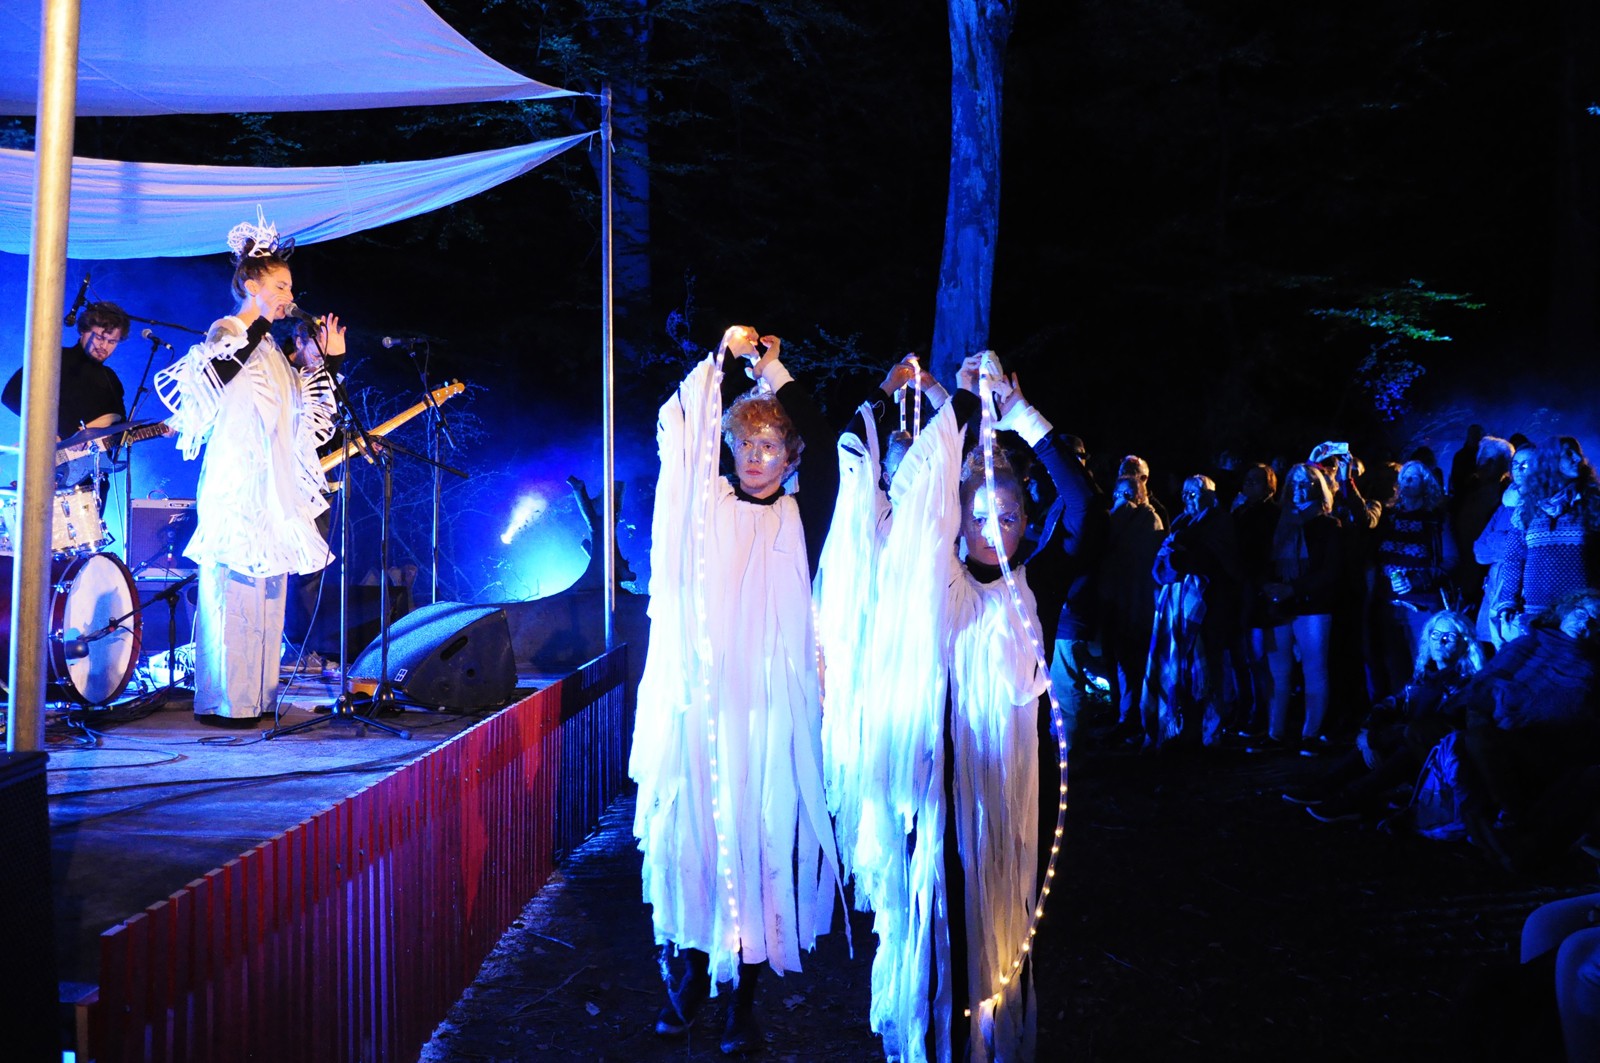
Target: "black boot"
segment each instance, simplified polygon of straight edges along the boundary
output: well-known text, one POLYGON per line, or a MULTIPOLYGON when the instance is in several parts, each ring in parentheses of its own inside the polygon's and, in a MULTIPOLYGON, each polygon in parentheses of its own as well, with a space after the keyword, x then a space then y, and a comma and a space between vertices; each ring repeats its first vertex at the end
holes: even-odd
POLYGON ((761 1030, 753 1014, 753 1008, 757 979, 761 965, 740 963, 739 980, 733 994, 734 998, 728 1009, 720 1044, 721 1051, 725 1054, 744 1054, 764 1047, 765 1041, 761 1030))
POLYGON ((656 1035, 667 1037, 679 1037, 687 1033, 697 1012, 709 995, 709 955, 699 950, 686 949, 681 952, 686 965, 683 974, 675 981, 669 974, 668 947, 664 947, 661 956, 662 970, 667 982, 667 1001, 658 1013, 655 1028, 656 1035))

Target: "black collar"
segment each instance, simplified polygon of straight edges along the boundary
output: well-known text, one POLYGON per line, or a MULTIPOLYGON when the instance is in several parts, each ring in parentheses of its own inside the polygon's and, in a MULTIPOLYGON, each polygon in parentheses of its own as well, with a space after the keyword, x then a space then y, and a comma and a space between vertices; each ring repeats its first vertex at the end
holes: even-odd
POLYGON ((738 500, 758 505, 769 506, 774 504, 786 494, 785 490, 781 487, 773 494, 764 498, 759 498, 746 492, 739 483, 736 476, 729 475, 728 479, 735 495, 738 500))

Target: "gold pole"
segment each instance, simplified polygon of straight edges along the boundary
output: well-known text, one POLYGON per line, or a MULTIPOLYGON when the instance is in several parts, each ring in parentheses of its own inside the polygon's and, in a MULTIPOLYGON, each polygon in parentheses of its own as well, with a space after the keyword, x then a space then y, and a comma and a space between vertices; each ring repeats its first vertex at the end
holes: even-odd
POLYGON ((51 550, 50 545, 60 373, 60 343, 73 151, 80 16, 80 0, 44 0, 35 146, 36 165, 28 287, 27 331, 29 339, 24 365, 19 520, 13 584, 7 748, 10 752, 43 748, 51 550))

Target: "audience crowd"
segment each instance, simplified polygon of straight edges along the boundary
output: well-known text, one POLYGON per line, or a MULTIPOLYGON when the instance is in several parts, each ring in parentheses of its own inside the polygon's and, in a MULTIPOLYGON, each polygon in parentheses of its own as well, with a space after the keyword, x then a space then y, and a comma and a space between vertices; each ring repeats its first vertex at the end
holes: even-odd
MULTIPOLYGON (((1499 438, 1474 425, 1445 475, 1425 447, 1400 462, 1363 460, 1342 442, 1312 446, 1305 460, 1162 471, 1135 454, 1089 470, 1115 478, 1106 503, 1111 513, 1098 567, 1097 657, 1086 668, 1109 689, 1099 713, 1081 712, 1074 741, 1173 757, 1213 750, 1320 758, 1311 782, 1281 794, 1288 808, 1304 809, 1307 824, 1356 824, 1466 844, 1517 877, 1557 880, 1589 860, 1600 866, 1600 717, 1596 711, 1596 668, 1600 651, 1600 484, 1576 437, 1499 438), (1154 484, 1182 484, 1178 496, 1160 499, 1154 484)), ((1531 915, 1521 958, 1571 1059, 1600 1057, 1600 894, 1557 902, 1531 915)))

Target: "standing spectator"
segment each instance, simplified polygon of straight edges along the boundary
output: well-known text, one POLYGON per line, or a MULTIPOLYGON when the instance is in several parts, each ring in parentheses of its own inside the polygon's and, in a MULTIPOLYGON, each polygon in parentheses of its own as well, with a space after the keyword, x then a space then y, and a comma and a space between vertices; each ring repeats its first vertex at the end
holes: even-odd
POLYGON ((1229 715, 1224 668, 1225 650, 1238 629, 1238 597, 1242 576, 1231 521, 1216 499, 1214 484, 1206 475, 1188 477, 1182 488, 1184 506, 1157 554, 1153 570, 1158 590, 1141 710, 1148 742, 1156 746, 1175 738, 1209 744, 1219 739, 1222 723, 1229 715))
POLYGON ((1448 574, 1453 567, 1454 543, 1447 534, 1444 491, 1427 466, 1417 460, 1402 465, 1395 490, 1374 533, 1376 571, 1370 613, 1372 640, 1369 661, 1373 677, 1373 700, 1382 700, 1399 692, 1410 679, 1417 644, 1430 615, 1447 606, 1448 574))
POLYGON ((1452 537, 1455 545, 1457 562, 1453 578, 1455 588, 1461 594, 1464 612, 1473 613, 1481 601, 1486 565, 1476 558, 1474 545, 1501 504, 1503 494, 1509 482, 1509 470, 1513 454, 1509 442, 1493 436, 1484 436, 1480 439, 1475 471, 1447 501, 1452 537))
POLYGON ((1320 465, 1306 463, 1292 467, 1286 480, 1287 499, 1272 538, 1269 581, 1262 587, 1273 624, 1256 630, 1260 653, 1268 662, 1271 679, 1268 738, 1253 748, 1266 751, 1294 748, 1315 753, 1323 744, 1323 729, 1329 703, 1329 670, 1330 642, 1343 571, 1343 539, 1338 521, 1331 515, 1334 494, 1327 473, 1320 465), (1297 656, 1301 664, 1305 702, 1300 741, 1291 745, 1289 717, 1294 664, 1297 656))
POLYGON ((1139 710, 1153 618, 1156 587, 1151 570, 1165 530, 1162 520, 1149 503, 1144 479, 1124 474, 1115 484, 1107 547, 1100 579, 1102 649, 1108 664, 1111 700, 1118 717, 1112 736, 1114 740, 1127 740, 1141 734, 1139 710))
POLYGON ((1522 630, 1566 594, 1600 582, 1600 485, 1576 438, 1563 435, 1549 439, 1539 446, 1531 476, 1512 523, 1523 534, 1513 537, 1505 559, 1504 578, 1494 609, 1503 622, 1510 620, 1522 630))
POLYGON ((1494 606, 1502 597, 1506 575, 1505 561, 1522 532, 1515 525, 1515 517, 1533 470, 1536 454, 1535 448, 1530 444, 1516 451, 1511 458, 1508 480, 1500 496, 1500 503, 1473 544, 1473 553, 1478 564, 1485 567, 1476 626, 1478 639, 1497 648, 1516 636, 1516 630, 1504 628, 1494 606))
POLYGON ((1243 737, 1254 739, 1265 734, 1270 703, 1271 678, 1257 630, 1275 624, 1262 589, 1272 578, 1272 540, 1281 512, 1275 497, 1279 483, 1273 469, 1264 463, 1247 467, 1231 512, 1244 580, 1241 590, 1242 622, 1230 654, 1238 701, 1232 726, 1243 737))

